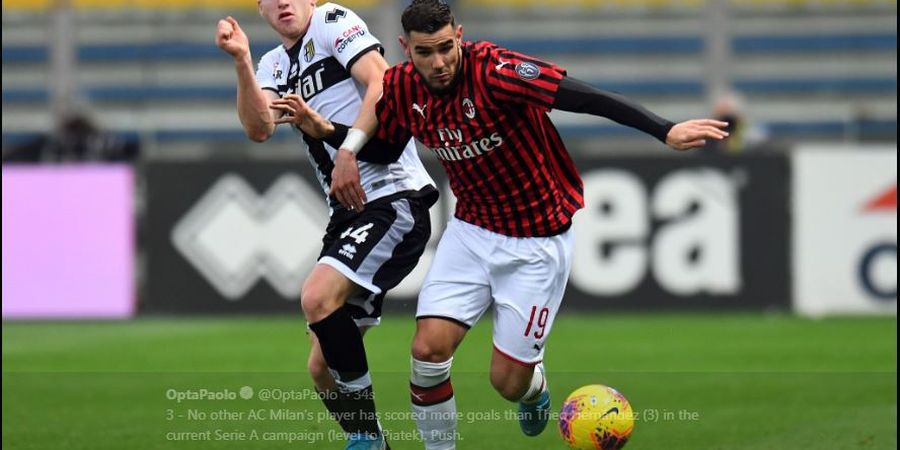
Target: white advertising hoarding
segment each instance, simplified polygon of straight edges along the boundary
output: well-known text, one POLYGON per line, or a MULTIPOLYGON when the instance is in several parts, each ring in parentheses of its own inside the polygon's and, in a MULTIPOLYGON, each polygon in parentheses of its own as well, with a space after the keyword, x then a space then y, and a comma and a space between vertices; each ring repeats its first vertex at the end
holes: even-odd
POLYGON ((803 146, 794 153, 793 226, 794 305, 797 313, 815 317, 833 314, 897 314, 897 154, 896 147, 855 147, 803 146))

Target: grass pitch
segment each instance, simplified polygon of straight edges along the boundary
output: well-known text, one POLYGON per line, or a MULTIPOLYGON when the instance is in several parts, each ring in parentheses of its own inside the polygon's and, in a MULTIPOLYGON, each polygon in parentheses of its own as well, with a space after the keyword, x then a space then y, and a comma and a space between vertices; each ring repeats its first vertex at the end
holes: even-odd
MULTIPOLYGON (((778 315, 604 315, 560 316, 548 343, 546 361, 554 407, 558 409, 566 395, 580 385, 602 383, 615 387, 630 399, 639 419, 627 450, 650 449, 897 449, 897 319, 848 318, 813 321, 778 315)), ((196 319, 146 318, 129 322, 83 323, 3 323, 2 337, 2 447, 8 449, 266 449, 287 448, 342 449, 337 425, 326 419, 324 407, 313 396, 305 365, 308 347, 304 323, 299 316, 196 319)), ((538 438, 526 438, 506 412, 514 409, 491 389, 487 374, 490 357, 490 320, 472 330, 454 361, 453 379, 460 415, 459 450, 565 449, 554 423, 538 438)), ((366 337, 379 410, 395 450, 420 449, 408 411, 408 350, 414 328, 412 317, 393 315, 366 337)))

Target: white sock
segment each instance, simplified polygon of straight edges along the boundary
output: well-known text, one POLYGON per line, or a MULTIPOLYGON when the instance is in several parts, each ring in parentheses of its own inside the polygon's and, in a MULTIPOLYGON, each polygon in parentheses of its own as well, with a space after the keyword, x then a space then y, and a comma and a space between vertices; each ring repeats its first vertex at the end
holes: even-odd
POLYGON ((450 381, 450 370, 452 363, 452 359, 442 363, 432 363, 420 361, 413 358, 411 364, 411 395, 412 409, 426 450, 455 450, 455 440, 457 424, 457 413, 455 399, 450 381))
POLYGON ((546 376, 545 378, 543 363, 540 363, 535 366, 532 380, 529 388, 520 400, 525 403, 533 403, 537 401, 542 393, 546 390, 546 376))

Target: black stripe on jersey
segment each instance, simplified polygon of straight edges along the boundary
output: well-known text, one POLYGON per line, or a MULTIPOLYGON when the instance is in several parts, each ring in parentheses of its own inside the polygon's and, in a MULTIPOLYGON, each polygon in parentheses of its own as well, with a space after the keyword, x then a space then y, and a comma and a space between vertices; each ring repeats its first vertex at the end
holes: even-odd
MULTIPOLYGON (((518 116, 531 128, 510 128, 510 133, 522 144, 526 146, 521 153, 518 148, 514 153, 517 161, 531 176, 531 182, 536 185, 535 192, 549 192, 551 183, 550 176, 546 171, 541 170, 542 166, 538 162, 536 153, 540 152, 540 147, 534 145, 534 140, 525 134, 540 123, 528 119, 526 114, 520 113, 518 108, 513 108, 507 113, 510 118, 518 116)), ((536 220, 528 223, 532 235, 548 234, 552 228, 558 226, 556 217, 549 217, 545 215, 539 215, 535 217, 529 217, 528 220, 536 220)), ((539 198, 531 199, 527 200, 537 206, 546 204, 547 200, 539 198)), ((496 72, 486 67, 481 73, 490 76, 496 72)), ((504 109, 501 105, 500 109, 504 109)))
MULTIPOLYGON (((510 141, 510 146, 517 141, 527 147, 525 149, 511 148, 509 154, 516 166, 512 168, 530 178, 528 181, 536 186, 535 192, 549 192, 549 187, 546 178, 540 169, 540 165, 534 160, 536 157, 535 153, 541 151, 537 148, 529 148, 530 141, 524 135, 525 130, 518 129, 514 127, 507 127, 503 130, 510 141)), ((517 235, 521 236, 528 235, 538 235, 547 233, 552 226, 549 222, 553 218, 542 215, 533 218, 528 215, 524 217, 515 214, 517 235)), ((511 124, 520 114, 518 110, 506 108, 507 121, 500 121, 494 118, 494 122, 498 124, 511 124)), ((537 206, 543 202, 540 198, 531 198, 529 189, 520 189, 526 203, 537 206)), ((532 211, 537 208, 530 207, 525 210, 532 211)))
MULTIPOLYGON (((510 153, 517 163, 525 172, 530 177, 530 181, 539 187, 534 191, 541 192, 546 192, 548 187, 546 181, 539 178, 542 174, 540 170, 540 166, 533 162, 529 165, 525 158, 533 158, 533 153, 540 150, 536 148, 525 148, 523 149, 513 148, 510 153)), ((517 225, 520 229, 528 225, 532 234, 537 234, 540 224, 527 222, 534 218, 526 217, 524 220, 517 216, 517 225)), ((511 142, 517 141, 523 144, 527 145, 528 141, 524 137, 521 129, 511 128, 508 136, 515 136, 515 140, 510 138, 511 142)), ((498 105, 499 109, 507 111, 507 117, 514 117, 518 115, 519 108, 510 108, 498 105)), ((522 190, 526 196, 525 200, 530 204, 537 204, 543 201, 539 198, 530 198, 528 190, 522 190)), ((550 223, 545 223, 550 219, 541 214, 536 220, 542 223, 544 227, 549 227, 550 223)), ((490 67, 486 67, 480 74, 490 74, 494 73, 490 67)), ((488 87, 486 77, 482 82, 488 87)), ((521 233, 518 235, 523 235, 528 233, 521 233)), ((530 124, 526 120, 525 124, 530 124)), ((530 210, 534 208, 527 208, 530 210)))
POLYGON ((401 70, 390 70, 384 84, 386 88, 390 88, 391 92, 385 92, 383 99, 379 101, 377 110, 379 122, 381 122, 380 128, 384 133, 387 140, 394 143, 408 142, 412 136, 409 127, 410 123, 405 119, 400 109, 400 104, 402 104, 401 94, 403 87, 398 80, 400 75, 401 70))
MULTIPOLYGON (((534 114, 535 110, 532 109, 521 115, 523 121, 529 125, 518 130, 525 144, 534 148, 536 152, 524 155, 531 159, 533 165, 537 167, 541 178, 535 178, 535 181, 540 180, 540 192, 550 192, 552 186, 563 195, 568 196, 567 189, 556 178, 554 164, 550 161, 552 149, 546 147, 551 144, 541 140, 542 135, 541 131, 544 127, 541 118, 542 114, 534 114), (538 153, 543 156, 544 162, 540 165, 538 153)), ((550 198, 549 201, 559 209, 554 210, 545 208, 545 210, 554 212, 548 217, 541 216, 546 219, 543 230, 536 228, 532 231, 537 235, 546 235, 558 229, 563 225, 560 221, 558 211, 562 206, 563 199, 550 198)))
MULTIPOLYGON (((492 196, 493 200, 489 203, 485 202, 469 205, 467 212, 475 215, 467 220, 478 224, 476 219, 493 218, 490 223, 482 224, 484 228, 507 229, 507 224, 500 218, 504 217, 499 194, 487 189, 484 193, 492 196)), ((490 157, 484 157, 484 168, 469 161, 474 170, 479 170, 479 179, 487 180, 484 170, 496 176, 498 172, 508 170, 502 163, 498 169, 495 164, 488 167, 490 157)), ((473 67, 472 70, 462 70, 466 78, 466 84, 473 89, 478 86, 476 80, 477 76, 473 67)), ((503 197, 513 198, 507 186, 500 183, 490 185, 491 189, 496 187, 504 190, 503 197)), ((475 115, 475 120, 483 130, 489 130, 480 114, 475 115)), ((478 99, 477 93, 470 91, 476 103, 478 99)), ((520 219, 513 208, 513 214, 516 222, 520 219)), ((456 112, 458 118, 463 116, 461 110, 456 112)), ((463 58, 464 63, 469 62, 467 54, 463 58)), ((487 110, 479 113, 486 115, 487 110)))
POLYGON ((316 168, 321 174, 326 185, 330 187, 332 180, 332 174, 334 167, 334 163, 328 151, 325 147, 323 141, 309 137, 304 134, 303 139, 307 144, 309 152, 316 164, 316 168))
MULTIPOLYGON (((540 98, 535 95, 536 92, 547 96, 551 99, 555 99, 556 93, 552 91, 539 86, 533 83, 527 82, 516 77, 511 77, 498 72, 492 72, 494 78, 510 84, 523 87, 526 91, 520 92, 511 91, 501 86, 495 86, 495 88, 503 90, 509 95, 514 96, 522 95, 536 100, 542 105, 552 105, 552 100, 550 104, 545 100, 540 98)), ((547 80, 556 83, 557 80, 551 78, 547 80)))
MULTIPOLYGON (((316 62, 307 67, 297 80, 295 85, 303 99, 308 102, 318 94, 343 81, 350 79, 351 75, 348 70, 343 67, 335 57, 330 57, 316 62)), ((289 79, 288 83, 289 87, 291 83, 289 79)))
MULTIPOLYGON (((568 189, 561 189, 569 202, 570 206, 574 208, 573 213, 579 209, 579 205, 583 204, 583 183, 578 173, 576 168, 568 166, 565 156, 559 151, 548 152, 548 157, 552 158, 554 166, 558 167, 558 171, 566 180, 571 189, 576 189, 582 185, 582 192, 580 193, 581 201, 574 197, 572 192, 568 189)), ((555 127, 550 127, 546 132, 547 136, 554 141, 554 148, 565 148, 564 144, 561 137, 555 127)))
POLYGON ((263 87, 260 89, 271 91, 277 94, 279 94, 279 93, 278 89, 270 87, 263 87))
MULTIPOLYGON (((512 194, 512 186, 507 186, 502 183, 496 183, 499 187, 504 188, 504 196, 509 200, 512 205, 510 216, 513 218, 513 225, 518 231, 514 234, 523 235, 523 218, 519 212, 520 210, 519 205, 524 202, 530 202, 526 192, 522 192, 525 198, 518 198, 512 194)), ((512 146, 512 142, 509 142, 503 154, 481 159, 489 163, 494 161, 495 165, 488 170, 494 174, 513 170, 507 162, 506 167, 496 167, 497 164, 502 165, 505 163, 504 158, 499 158, 496 156, 508 155, 508 158, 519 159, 518 150, 512 146)), ((475 64, 471 64, 464 73, 467 75, 467 84, 470 89, 469 94, 473 96, 479 94, 474 90, 481 77, 478 76, 478 71, 482 69, 475 64)), ((481 114, 490 114, 489 108, 481 108, 485 111, 479 111, 480 114, 476 114, 475 119, 478 123, 481 129, 489 133, 491 130, 487 125, 481 114)), ((503 206, 499 200, 499 195, 496 195, 497 199, 494 203, 501 212, 500 216, 503 216, 502 211, 503 206)), ((460 109, 457 113, 457 117, 463 117, 460 104, 460 109)), ((504 130, 496 129, 502 136, 504 130)))
MULTIPOLYGON (((465 180, 465 184, 474 185, 482 184, 491 177, 496 176, 497 172, 496 161, 500 155, 493 154, 479 158, 465 159, 453 163, 460 178, 465 180)), ((470 136, 474 141, 475 133, 471 130, 476 129, 465 122, 461 103, 456 95, 452 95, 439 106, 435 105, 435 111, 444 111, 444 104, 448 104, 452 112, 444 118, 448 123, 446 128, 456 127, 463 131, 464 136, 470 136)), ((480 189, 481 193, 491 200, 468 205, 469 212, 474 206, 482 211, 481 217, 491 217, 495 220, 503 216, 502 210, 501 193, 490 189, 480 189)), ((461 67, 462 73, 467 74, 471 73, 466 67, 461 67)), ((470 91, 465 93, 471 98, 472 95, 470 91)), ((493 182, 485 186, 494 186, 493 182)), ((485 131, 490 131, 486 128, 481 129, 485 131)), ((506 197, 510 198, 507 192, 506 197)))
POLYGON ((362 50, 352 57, 348 62, 345 69, 349 72, 352 70, 352 66, 363 56, 369 52, 374 50, 378 50, 381 55, 383 56, 385 52, 383 46, 380 44, 374 44, 362 50))

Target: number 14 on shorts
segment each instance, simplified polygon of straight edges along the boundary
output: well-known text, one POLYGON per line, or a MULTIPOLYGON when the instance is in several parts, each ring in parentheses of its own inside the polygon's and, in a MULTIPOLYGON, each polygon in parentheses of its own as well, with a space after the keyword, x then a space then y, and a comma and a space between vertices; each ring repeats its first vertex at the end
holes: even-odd
POLYGON ((368 237, 368 231, 373 228, 374 224, 370 223, 356 228, 349 228, 341 234, 340 239, 344 239, 348 237, 353 238, 356 244, 361 244, 365 242, 368 237))

